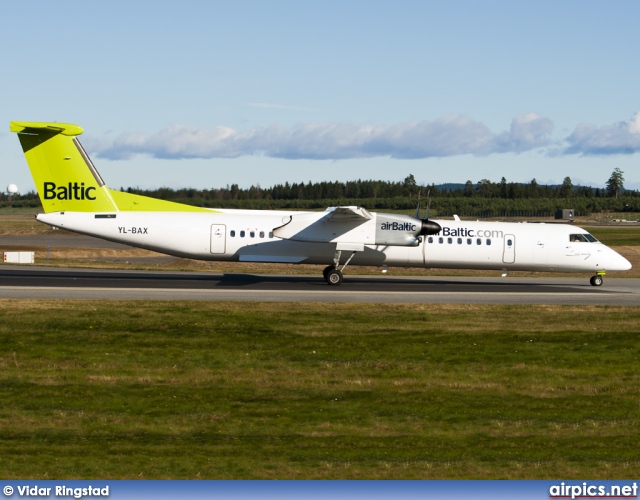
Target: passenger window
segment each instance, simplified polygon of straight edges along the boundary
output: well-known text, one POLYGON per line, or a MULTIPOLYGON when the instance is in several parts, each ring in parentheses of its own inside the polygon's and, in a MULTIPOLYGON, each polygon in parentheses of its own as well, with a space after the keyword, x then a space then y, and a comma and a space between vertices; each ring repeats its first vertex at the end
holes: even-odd
POLYGON ((431 243, 429 244, 433 243, 433 237, 428 237, 428 243, 431 243))
POLYGON ((486 242, 487 245, 491 245, 491 239, 487 239, 486 242))
POLYGON ((235 230, 231 230, 230 233, 230 237, 235 237, 235 230))
POLYGON ((245 236, 245 231, 240 231, 240 237, 244 238, 245 236))
POLYGON ((508 239, 507 242, 508 247, 511 247, 513 244, 512 240, 510 239, 508 239))
POLYGON ((448 244, 452 244, 453 241, 451 237, 450 236, 447 240, 448 244))
POLYGON ((255 238, 255 232, 253 231, 250 232, 250 237, 253 238, 255 238))
POLYGON ((259 236, 261 239, 265 237, 265 235, 264 231, 261 231, 259 234, 259 236))
POLYGON ((441 245, 444 241, 445 240, 441 237, 440 236, 438 241, 441 245))
POLYGON ((472 244, 472 239, 470 238, 467 239, 467 244, 470 245, 472 244))
POLYGON ((476 245, 481 245, 481 240, 482 239, 478 238, 476 243, 478 244, 476 245))
POLYGON ((462 244, 462 238, 457 238, 457 242, 458 244, 462 244))
POLYGON ((270 231, 269 233, 269 237, 270 239, 274 237, 273 232, 270 231))

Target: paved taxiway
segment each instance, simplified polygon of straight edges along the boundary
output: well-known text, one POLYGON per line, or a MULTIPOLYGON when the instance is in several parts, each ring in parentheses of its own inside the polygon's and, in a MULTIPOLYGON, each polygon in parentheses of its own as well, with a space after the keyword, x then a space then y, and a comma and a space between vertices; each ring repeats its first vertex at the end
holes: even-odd
POLYGON ((587 278, 531 278, 421 277, 367 276, 347 275, 341 287, 329 287, 321 276, 293 275, 271 275, 138 271, 93 270, 4 265, 0 269, 0 298, 61 299, 79 299, 216 300, 306 302, 362 302, 385 303, 518 304, 613 305, 640 306, 640 279, 606 278, 603 287, 591 287, 587 278))

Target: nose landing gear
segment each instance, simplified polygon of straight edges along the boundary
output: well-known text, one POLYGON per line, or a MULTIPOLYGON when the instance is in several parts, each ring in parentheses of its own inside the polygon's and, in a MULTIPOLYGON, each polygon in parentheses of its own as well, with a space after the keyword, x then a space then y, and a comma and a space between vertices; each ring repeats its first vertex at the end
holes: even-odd
POLYGON ((591 277, 590 282, 591 286, 600 286, 602 285, 604 280, 603 279, 604 273, 602 272, 603 273, 599 273, 595 276, 591 277))

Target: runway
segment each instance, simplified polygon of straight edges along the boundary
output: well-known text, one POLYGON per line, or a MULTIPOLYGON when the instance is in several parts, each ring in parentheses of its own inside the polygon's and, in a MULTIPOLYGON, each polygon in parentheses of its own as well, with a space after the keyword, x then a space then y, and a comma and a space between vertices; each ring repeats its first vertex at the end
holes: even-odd
POLYGON ((550 278, 408 277, 347 275, 343 284, 338 287, 330 287, 320 275, 275 275, 105 270, 19 266, 4 265, 0 270, 0 298, 27 299, 181 300, 307 302, 346 303, 344 302, 451 304, 546 304, 640 306, 640 279, 606 278, 603 287, 591 287, 587 278, 550 278))

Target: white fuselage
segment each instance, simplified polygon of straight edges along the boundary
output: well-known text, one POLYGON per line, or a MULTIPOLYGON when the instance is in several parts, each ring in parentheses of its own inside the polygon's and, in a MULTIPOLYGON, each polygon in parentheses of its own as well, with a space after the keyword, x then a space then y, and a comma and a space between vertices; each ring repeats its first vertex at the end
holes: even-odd
MULTIPOLYGON (((377 227, 375 212, 373 219, 326 242, 300 241, 275 236, 273 232, 295 216, 299 217, 302 212, 238 210, 212 210, 208 212, 118 212, 105 214, 86 212, 59 212, 37 215, 38 220, 53 226, 141 248, 181 257, 204 260, 325 264, 332 264, 337 249, 357 250, 349 265, 451 268, 572 272, 599 272, 628 270, 632 264, 602 243, 575 236, 589 234, 581 228, 566 224, 480 222, 437 220, 443 229, 435 236, 423 236, 420 245, 409 246, 369 244, 377 227)), ((342 264, 352 252, 343 252, 342 264)))

